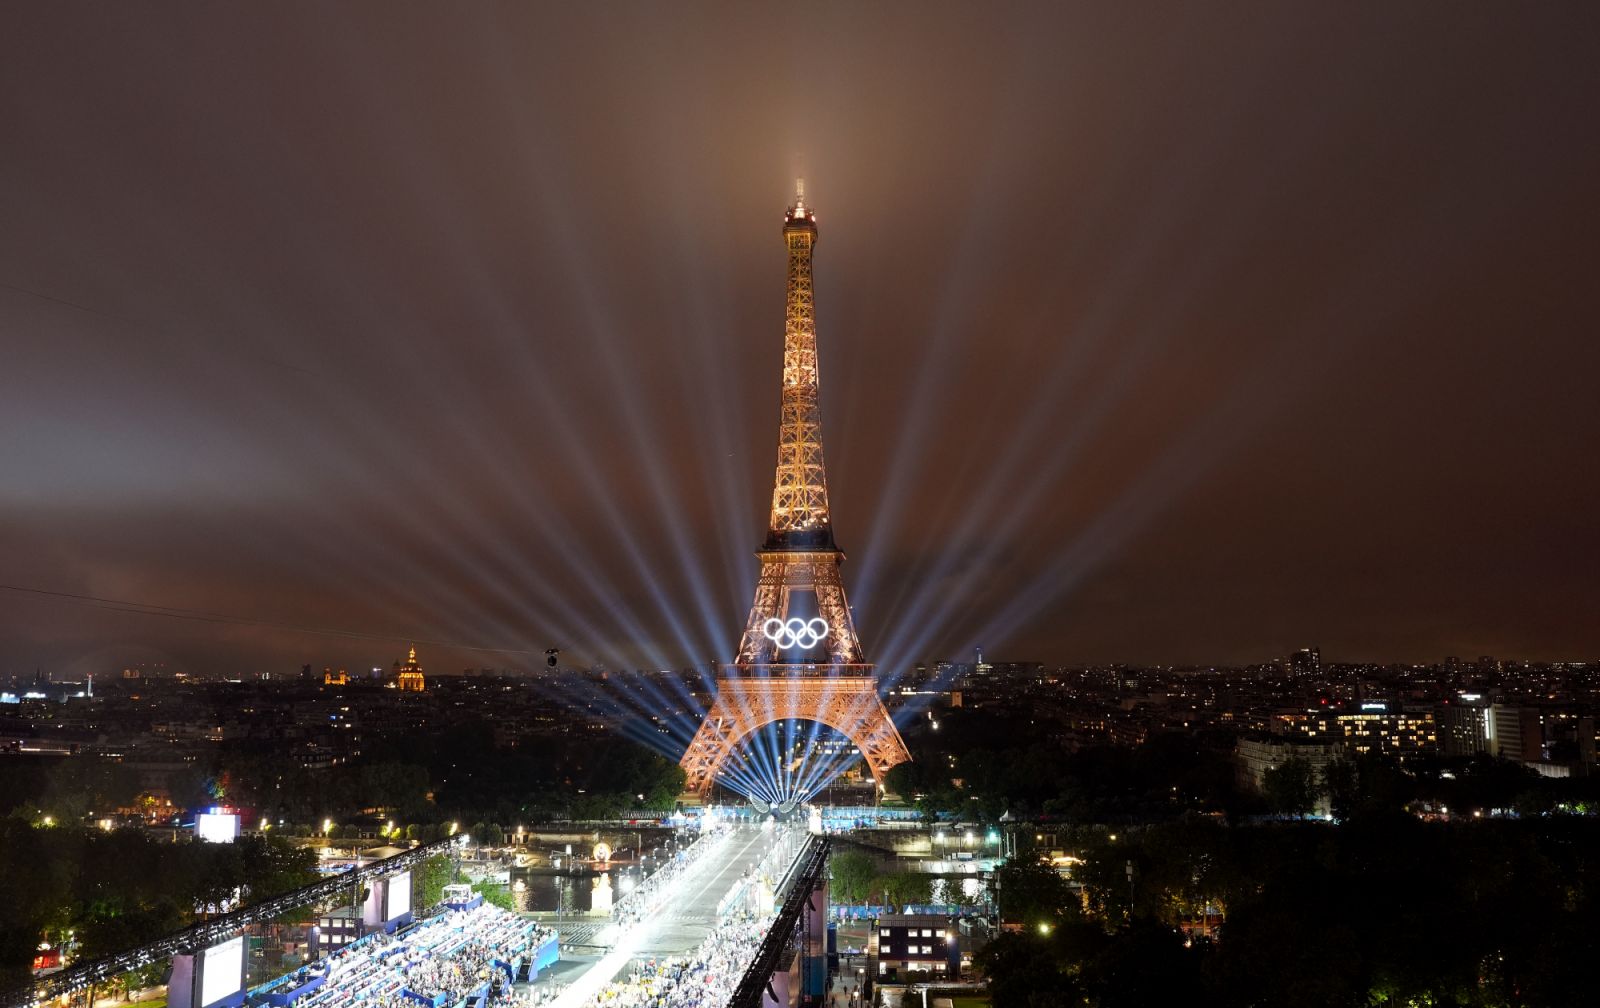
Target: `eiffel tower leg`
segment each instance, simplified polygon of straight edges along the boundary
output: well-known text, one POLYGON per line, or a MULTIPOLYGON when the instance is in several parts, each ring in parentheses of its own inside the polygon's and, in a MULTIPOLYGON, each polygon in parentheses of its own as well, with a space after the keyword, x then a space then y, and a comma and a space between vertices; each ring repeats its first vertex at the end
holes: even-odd
POLYGON ((844 734, 860 752, 882 793, 885 773, 894 766, 910 760, 910 755, 876 691, 875 682, 871 676, 841 677, 723 679, 719 684, 718 697, 680 763, 686 771, 686 793, 705 799, 709 795, 717 777, 747 737, 768 724, 786 720, 816 721, 844 734))
POLYGON ((764 558, 755 596, 741 641, 738 664, 743 665, 768 664, 776 658, 776 644, 762 632, 767 619, 782 618, 784 614, 785 564, 764 558))
POLYGON ((716 776, 732 751, 731 733, 734 729, 735 719, 723 696, 719 695, 711 710, 703 720, 680 763, 686 773, 685 796, 703 800, 709 795, 716 776))
POLYGON ((839 700, 840 709, 829 712, 838 722, 850 726, 842 729, 860 751, 882 793, 885 775, 893 766, 910 761, 910 754, 877 693, 872 680, 867 678, 859 689, 839 700))
POLYGON ((812 576, 819 613, 829 626, 828 653, 831 661, 838 664, 863 664, 865 659, 853 625, 853 620, 846 600, 837 560, 829 558, 814 562, 812 576))

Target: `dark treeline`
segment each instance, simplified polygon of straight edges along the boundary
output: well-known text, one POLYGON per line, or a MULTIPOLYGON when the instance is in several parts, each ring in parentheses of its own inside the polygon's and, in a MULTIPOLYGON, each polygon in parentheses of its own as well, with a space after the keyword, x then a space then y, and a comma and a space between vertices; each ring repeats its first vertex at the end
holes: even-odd
POLYGON ((888 786, 927 813, 994 821, 1007 811, 1017 814, 1046 814, 1073 821, 1114 823, 1159 821, 1192 810, 1245 809, 1251 802, 1236 789, 1230 737, 1189 733, 1158 735, 1138 747, 1095 746, 1075 748, 1058 739, 1058 722, 1005 716, 979 710, 954 710, 940 714, 938 731, 920 721, 905 734, 915 760, 890 771, 888 786))
MULTIPOLYGON (((444 823, 512 825, 554 819, 606 818, 630 809, 670 810, 683 785, 683 772, 675 763, 633 742, 618 738, 536 740, 513 749, 494 749, 485 731, 466 728, 435 734, 372 740, 359 760, 330 767, 303 768, 268 743, 221 744, 207 760, 165 773, 158 790, 184 810, 218 803, 251 809, 276 827, 319 832, 325 820, 352 833, 381 819, 419 826, 412 839, 427 839, 444 823)), ((87 757, 10 761, 0 780, 0 814, 70 824, 148 803, 151 789, 141 772, 121 762, 87 757)))
POLYGON ((514 748, 495 748, 486 731, 458 728, 432 735, 374 739, 358 762, 337 767, 310 769, 288 766, 271 751, 224 753, 219 760, 221 789, 231 802, 258 809, 267 819, 312 824, 329 817, 337 821, 378 813, 407 823, 482 822, 509 828, 515 824, 562 818, 607 818, 629 809, 670 810, 683 786, 683 771, 673 762, 628 740, 611 737, 587 739, 578 745, 564 738, 534 739, 514 748))
POLYGON ((1336 763, 1325 777, 1294 764, 1268 779, 1264 795, 1239 788, 1234 755, 1235 735, 1225 732, 1156 733, 1139 746, 1071 745, 1059 738, 1057 721, 956 710, 940 714, 938 731, 921 720, 905 733, 915 761, 890 770, 888 786, 927 814, 995 822, 1003 814, 1047 816, 1070 822, 1118 825, 1159 822, 1198 812, 1238 817, 1305 814, 1325 795, 1335 815, 1403 808, 1416 801, 1458 810, 1513 811, 1526 815, 1555 811, 1600 812, 1600 778, 1551 779, 1518 764, 1488 757, 1416 759, 1401 766, 1378 757, 1357 757, 1336 763))
POLYGON ((1131 831, 1090 845, 1076 874, 1083 892, 1073 894, 1049 868, 1019 862, 998 874, 997 895, 1002 913, 1024 926, 995 940, 981 956, 996 1008, 1074 1005, 1102 1007, 1188 1003, 1221 1006, 1559 1006, 1593 1002, 1592 966, 1600 950, 1600 823, 1577 816, 1439 823, 1404 815, 1374 815, 1337 825, 1309 822, 1229 826, 1201 817, 1131 831))
POLYGON ((81 961, 134 947, 193 922, 197 916, 236 899, 254 902, 316 881, 315 853, 278 838, 245 837, 232 844, 163 842, 139 829, 104 830, 74 826, 35 826, 17 817, 0 819, 0 990, 26 983, 38 942, 62 943, 70 938, 81 961))
MULTIPOLYGON (((149 795, 142 772, 118 760, 90 757, 18 756, 7 758, 0 773, 0 814, 38 820, 47 816, 59 823, 77 823, 90 815, 108 815, 117 808, 138 808, 149 795)), ((208 771, 196 764, 166 771, 162 788, 180 806, 209 803, 208 771)))

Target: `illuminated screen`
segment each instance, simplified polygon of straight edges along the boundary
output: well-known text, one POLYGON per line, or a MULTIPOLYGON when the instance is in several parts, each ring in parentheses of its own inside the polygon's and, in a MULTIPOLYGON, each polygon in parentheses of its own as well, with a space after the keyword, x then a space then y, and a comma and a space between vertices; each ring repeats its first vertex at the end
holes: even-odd
POLYGON ((204 953, 201 971, 201 994, 199 1002, 200 1008, 205 1008, 242 989, 244 942, 242 935, 209 948, 204 953))
POLYGON ((201 813, 197 817, 195 827, 196 834, 199 839, 207 842, 230 843, 236 839, 239 833, 239 816, 232 814, 201 813))
POLYGON ((386 909, 386 920, 391 921, 411 910, 411 876, 408 871, 392 876, 388 879, 388 891, 386 909))

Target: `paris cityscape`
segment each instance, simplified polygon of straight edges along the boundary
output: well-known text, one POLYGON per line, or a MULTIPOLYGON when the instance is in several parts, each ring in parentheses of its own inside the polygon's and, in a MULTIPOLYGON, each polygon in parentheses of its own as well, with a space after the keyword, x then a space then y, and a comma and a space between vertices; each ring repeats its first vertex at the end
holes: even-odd
POLYGON ((1589 290, 1600 262, 1595 11, 1579 4, 1460 6, 1429 1, 1400 9, 1297 4, 466 5, 18 6, 0 48, 0 653, 0 1008, 990 1008, 1563 1006, 1592 1003, 1600 941, 1600 471, 1599 342, 1589 290))

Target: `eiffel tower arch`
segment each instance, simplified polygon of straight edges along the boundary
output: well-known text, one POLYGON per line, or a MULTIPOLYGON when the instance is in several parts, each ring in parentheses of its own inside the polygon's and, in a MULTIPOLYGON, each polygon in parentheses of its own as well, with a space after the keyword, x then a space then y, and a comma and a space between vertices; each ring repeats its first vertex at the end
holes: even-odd
POLYGON ((814 212, 805 205, 802 182, 782 228, 788 262, 783 375, 778 452, 768 536, 758 555, 761 565, 754 600, 742 635, 737 661, 718 674, 716 698, 682 759, 688 793, 708 797, 719 773, 736 757, 742 740, 769 723, 790 720, 815 721, 843 734, 858 748, 880 788, 887 770, 911 758, 878 694, 874 666, 866 661, 850 612, 839 570, 845 556, 834 542, 828 503, 818 393, 820 388, 812 280, 812 252, 817 234, 814 212))

